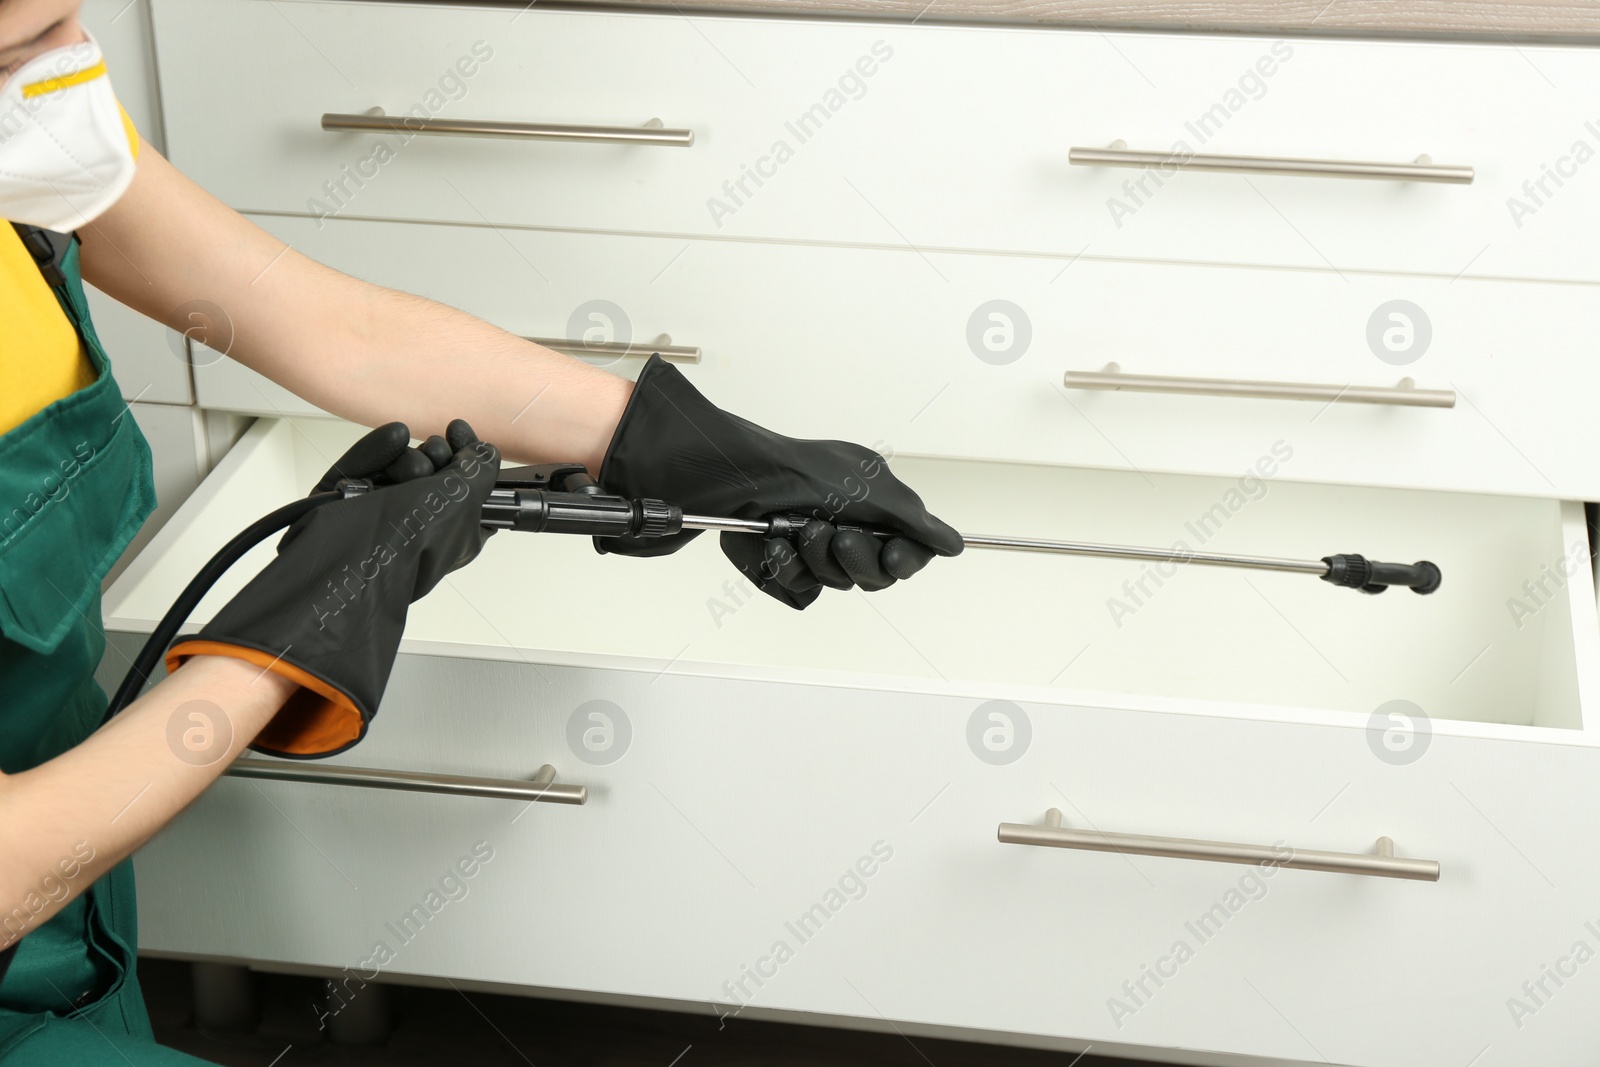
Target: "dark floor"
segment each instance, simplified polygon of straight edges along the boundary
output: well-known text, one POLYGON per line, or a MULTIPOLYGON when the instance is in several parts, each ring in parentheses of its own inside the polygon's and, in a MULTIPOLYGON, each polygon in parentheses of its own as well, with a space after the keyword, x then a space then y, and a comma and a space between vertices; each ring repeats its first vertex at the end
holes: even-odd
POLYGON ((261 1023, 250 1034, 206 1035, 194 1028, 189 966, 171 961, 140 960, 139 973, 159 1041, 226 1067, 298 1067, 336 1063, 353 1067, 414 1067, 450 1063, 489 1067, 785 1067, 1155 1067, 1097 1056, 1025 1050, 890 1034, 874 1034, 729 1018, 721 1030, 714 1016, 595 1006, 548 1000, 402 986, 386 987, 394 1029, 385 1044, 353 1047, 333 1044, 319 1028, 315 1004, 322 984, 313 978, 260 974, 254 976, 262 1005, 261 1023))

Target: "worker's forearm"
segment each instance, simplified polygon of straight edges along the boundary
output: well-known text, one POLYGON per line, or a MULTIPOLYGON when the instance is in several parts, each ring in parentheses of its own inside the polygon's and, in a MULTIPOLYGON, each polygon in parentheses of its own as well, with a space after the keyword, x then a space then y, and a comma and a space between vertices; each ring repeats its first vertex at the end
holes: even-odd
POLYGON ((529 343, 464 312, 352 278, 294 251, 182 175, 149 144, 141 142, 137 173, 127 193, 102 217, 82 231, 84 278, 113 297, 178 331, 220 350, 330 412, 366 425, 403 420, 418 438, 443 432, 450 418, 464 418, 514 461, 581 461, 595 474, 630 393, 632 384, 587 364, 529 343))
POLYGON ((442 432, 451 418, 467 418, 482 439, 494 443, 511 460, 526 462, 570 461, 583 463, 595 476, 631 391, 631 383, 583 362, 530 343, 459 310, 419 297, 342 277, 342 292, 322 308, 322 318, 339 338, 340 365, 327 381, 306 381, 304 396, 340 416, 370 425, 392 420, 405 421, 417 438, 442 432))
POLYGON ((195 657, 77 747, 31 770, 0 778, 0 951, 34 930, 166 824, 222 773, 291 695, 294 683, 238 659, 195 657))

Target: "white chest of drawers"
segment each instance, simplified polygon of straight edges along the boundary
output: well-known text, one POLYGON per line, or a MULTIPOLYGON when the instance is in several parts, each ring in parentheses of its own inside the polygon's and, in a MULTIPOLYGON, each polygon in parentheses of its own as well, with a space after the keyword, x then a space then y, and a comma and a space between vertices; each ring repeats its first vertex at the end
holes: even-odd
MULTIPOLYGON (((179 166, 289 243, 348 272, 460 306, 522 335, 561 338, 591 300, 623 309, 630 336, 701 348, 692 376, 721 404, 787 432, 871 442, 958 529, 1295 556, 1351 551, 1442 566, 1440 593, 1369 598, 1299 578, 970 552, 884 594, 829 597, 802 615, 751 597, 709 543, 657 561, 595 557, 586 541, 505 536, 413 611, 400 664, 369 739, 337 764, 525 779, 546 762, 590 793, 581 809, 225 779, 139 857, 147 949, 338 971, 391 951, 386 973, 722 1011, 742 1010, 1196 1062, 1587 1063, 1600 1032, 1576 942, 1598 949, 1600 863, 1584 842, 1600 799, 1600 638, 1582 501, 1600 498, 1590 345, 1600 294, 1585 231, 1600 205, 1583 170, 1514 228, 1504 199, 1583 135, 1583 94, 1600 83, 1593 50, 1089 33, 383 4, 157 0, 155 13, 169 144, 179 166), (1165 147, 1220 101, 1229 116, 1197 151, 1473 165, 1472 185, 1182 173, 1115 218, 1106 203, 1141 172, 1068 166, 1071 146, 1165 147), (1437 883, 1045 849, 997 842, 1000 823, 1041 823, 1052 807, 1074 828, 1365 854, 1389 836, 1399 857, 1439 862, 1437 883), (380 164, 372 135, 322 131, 321 115, 421 104, 432 118, 691 128, 692 147, 413 138, 380 164), (1397 384, 1454 393, 1454 408, 1077 390, 1063 376, 1111 363, 1125 374, 1365 388, 1397 384), (727 215, 706 208, 864 56, 877 58, 818 131, 727 215), (395 926, 478 841, 494 851, 466 892, 403 938, 395 926), (1370 339, 1419 322, 1380 314, 1395 299, 1422 309, 1430 337, 1417 359, 1370 339), (825 407, 799 402, 810 375, 852 383, 825 407), (1235 110, 1225 97, 1264 55, 1276 64, 1235 110)), ((206 555, 247 521, 305 489, 354 434, 230 362, 201 361, 199 401, 264 418, 108 595, 107 622, 120 646, 135 644, 206 555)), ((266 557, 257 552, 197 612, 198 623, 266 557)))

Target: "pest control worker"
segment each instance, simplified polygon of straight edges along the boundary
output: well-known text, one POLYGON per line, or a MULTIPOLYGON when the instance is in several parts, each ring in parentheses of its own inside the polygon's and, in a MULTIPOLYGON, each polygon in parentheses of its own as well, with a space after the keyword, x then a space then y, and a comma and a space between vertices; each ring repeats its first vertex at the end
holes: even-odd
MULTIPOLYGON (((752 518, 787 510, 895 526, 906 536, 885 542, 819 520, 808 525, 796 552, 780 542, 725 534, 722 550, 754 585, 796 609, 829 588, 879 590, 963 545, 866 447, 783 437, 718 409, 656 356, 634 384, 519 339, 457 310, 349 278, 296 253, 202 191, 139 138, 115 99, 101 52, 77 22, 79 0, 0 0, 0 592, 0 1060, 12 1065, 196 1063, 154 1043, 134 972, 136 937, 131 853, 200 793, 245 748, 304 759, 339 752, 364 737, 384 690, 410 603, 478 554, 487 535, 478 517, 505 453, 525 461, 582 461, 613 494, 664 498, 697 513, 752 518), (376 491, 315 509, 288 530, 273 561, 197 635, 179 639, 166 656, 170 674, 101 729, 107 699, 90 676, 103 652, 99 583, 154 505, 150 452, 125 404, 87 312, 81 279, 180 332, 197 301, 223 309, 234 330, 230 355, 331 412, 376 428, 333 464, 321 486, 343 477, 373 477, 376 491), (223 710, 227 750, 203 767, 177 758, 167 733, 195 700, 223 710), (369 557, 381 541, 390 546, 375 575, 335 613, 311 610, 342 566, 369 557), (436 516, 410 540, 385 539, 387 530, 426 504, 436 516)), ((649 556, 674 551, 695 534, 652 542, 607 541, 603 551, 649 556)))

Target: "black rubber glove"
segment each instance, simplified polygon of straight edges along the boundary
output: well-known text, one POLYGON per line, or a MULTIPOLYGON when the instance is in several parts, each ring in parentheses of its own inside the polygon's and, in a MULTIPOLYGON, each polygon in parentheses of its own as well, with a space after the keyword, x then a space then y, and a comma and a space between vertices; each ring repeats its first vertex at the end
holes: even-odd
POLYGON ((296 681, 302 687, 252 743, 254 749, 283 757, 319 758, 345 750, 363 738, 386 688, 411 603, 428 593, 446 575, 473 560, 492 531, 481 525, 482 507, 498 474, 501 459, 493 446, 479 441, 466 421, 455 420, 444 438, 434 437, 412 450, 406 425, 392 422, 363 436, 320 480, 313 492, 333 489, 342 478, 373 479, 377 487, 369 493, 319 506, 292 524, 279 542, 277 556, 196 635, 177 639, 166 654, 169 672, 191 655, 224 655, 242 659, 296 681))
MULTIPOLYGON (((604 459, 598 481, 607 492, 624 496, 657 498, 681 506, 686 513, 752 519, 793 511, 816 517, 804 529, 796 544, 749 534, 723 533, 720 542, 725 555, 759 589, 798 610, 818 598, 822 588, 879 590, 916 573, 936 555, 955 556, 964 549, 960 533, 930 514, 917 494, 891 474, 883 457, 871 449, 846 442, 787 438, 715 407, 673 365, 653 354, 642 371, 604 459), (887 541, 835 525, 850 522, 892 526, 905 534, 887 541)), ((668 538, 595 538, 598 551, 653 557, 678 550, 701 531, 686 531, 668 538)))

